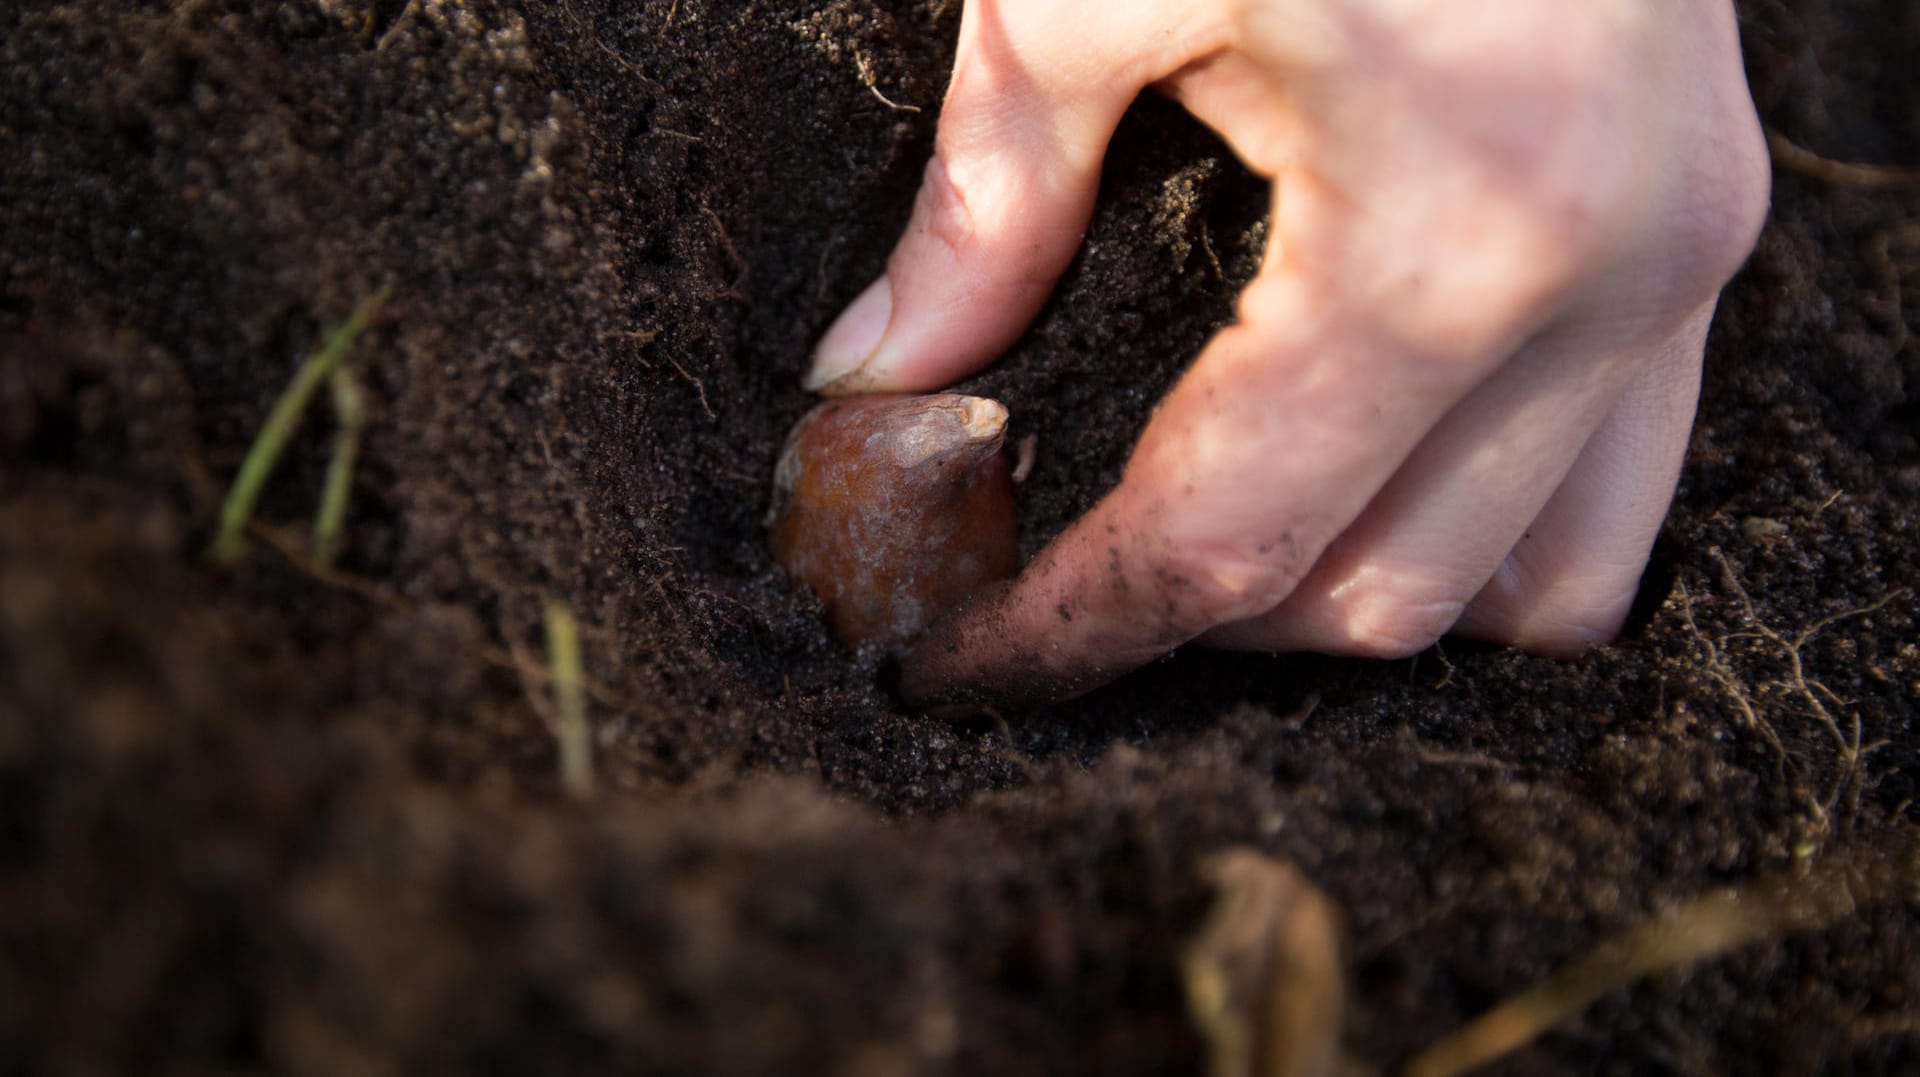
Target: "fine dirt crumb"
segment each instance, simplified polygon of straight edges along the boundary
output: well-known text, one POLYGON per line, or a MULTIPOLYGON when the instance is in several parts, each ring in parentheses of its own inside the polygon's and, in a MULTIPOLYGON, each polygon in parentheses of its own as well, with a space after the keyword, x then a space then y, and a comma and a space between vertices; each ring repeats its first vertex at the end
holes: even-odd
MULTIPOLYGON (((368 0, 150 5, 50 0, 0 10, 0 763, 0 1056, 21 1072, 632 1070, 677 1073, 1201 1073, 1205 1055, 1183 1005, 1178 956, 1207 907, 1202 859, 1234 844, 1294 863, 1347 911, 1353 976, 1347 1050, 1385 1067, 1654 908, 1753 876, 1847 859, 1920 821, 1920 655, 1912 633, 1920 568, 1918 189, 1863 189, 1782 171, 1771 225, 1717 317, 1693 454, 1627 640, 1566 663, 1450 643, 1404 663, 1183 652, 1067 707, 947 723, 896 708, 877 653, 845 653, 768 559, 760 518, 781 435, 810 404, 796 384, 811 341, 885 263, 928 154, 960 8, 949 0, 772 4, 368 0), (324 331, 383 286, 395 299, 358 348, 370 412, 336 570, 302 560, 332 432, 315 418, 295 438, 254 514, 272 531, 230 570, 203 562, 219 501, 271 402, 324 331), (567 801, 538 698, 547 603, 573 611, 594 738, 594 800, 567 801)), ((1028 555, 1110 488, 1143 421, 1258 263, 1268 191, 1172 104, 1148 94, 1122 124, 1085 247, 1031 333, 964 391, 1000 399, 1048 453, 1017 493, 1028 555)), ((1895 904, 1608 999, 1507 1062, 1502 1072, 1912 1072, 1920 911, 1895 904)), ((1749 70, 1765 121, 1794 144, 1838 161, 1920 165, 1919 8, 1758 1, 1741 6, 1749 70)))

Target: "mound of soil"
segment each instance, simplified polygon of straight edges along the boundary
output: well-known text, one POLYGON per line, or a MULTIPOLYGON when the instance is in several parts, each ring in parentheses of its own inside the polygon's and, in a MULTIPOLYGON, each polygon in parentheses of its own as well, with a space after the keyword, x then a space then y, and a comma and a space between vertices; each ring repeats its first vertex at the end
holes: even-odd
MULTIPOLYGON (((171 4, 35 0, 0 11, 0 1059, 6 1072, 559 1072, 620 1067, 664 1073, 1202 1072, 1176 964, 1209 899, 1195 864, 1237 843, 1293 860, 1346 908, 1356 991, 1345 1042, 1361 1062, 1384 1067, 1648 912, 1723 883, 1872 855, 1920 822, 1920 649, 1913 632, 1920 549, 1914 293, 1920 189, 1803 164, 1778 176, 1774 219, 1716 321, 1695 448, 1628 639, 1567 663, 1448 643, 1405 663, 1180 653, 1103 692, 1008 722, 956 725, 903 711, 879 684, 879 656, 842 651, 769 560, 759 519, 810 341, 879 268, 907 212, 930 142, 959 13, 954 0, 619 4, 606 0, 200 0, 171 4), (227 486, 276 396, 327 329, 382 286, 394 299, 353 360, 372 407, 337 568, 302 552, 329 458, 328 409, 317 406, 267 487, 250 556, 225 568, 203 557, 227 486), (581 622, 599 793, 583 803, 560 795, 541 624, 551 599, 581 622)), ((972 388, 1008 402, 1019 434, 1041 432, 1037 469, 1019 494, 1029 553, 1110 487, 1150 406, 1230 307, 1262 248, 1264 189, 1178 108, 1149 97, 1124 122, 1087 244, 1031 333, 972 388)), ((1920 914, 1896 902, 1614 996, 1505 1063, 1501 1072, 1910 1072, 1920 1067, 1920 914)), ((1741 11, 1751 81, 1770 128, 1831 159, 1920 163, 1919 11, 1910 4, 1753 0, 1741 11)))

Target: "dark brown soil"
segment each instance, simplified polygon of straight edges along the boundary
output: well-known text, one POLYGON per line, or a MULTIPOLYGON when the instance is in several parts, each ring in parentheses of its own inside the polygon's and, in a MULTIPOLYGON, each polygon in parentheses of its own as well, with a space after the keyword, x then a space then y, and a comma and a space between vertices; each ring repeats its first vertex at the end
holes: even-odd
MULTIPOLYGON (((841 652, 767 559, 759 520, 780 435, 808 403, 796 383, 810 340, 878 269, 907 209, 931 136, 958 11, 954 0, 761 3, 459 0, 18 1, 0 13, 0 1072, 117 1072, 1200 1073, 1204 1057, 1184 1014, 1175 961, 1207 902, 1195 862, 1233 842, 1294 859, 1350 916, 1356 995, 1346 1043, 1365 1063, 1387 1065, 1648 911, 1725 882, 1864 855, 1920 823, 1920 659, 1911 586, 1920 576, 1920 346, 1920 186, 1875 190, 1781 171, 1772 225, 1720 311, 1692 459, 1629 639, 1565 664, 1451 643, 1405 663, 1181 653, 1075 705, 969 727, 904 713, 877 684, 878 657, 841 652), (358 360, 375 406, 338 574, 297 558, 329 454, 325 408, 298 435, 258 514, 281 534, 227 570, 202 558, 221 496, 274 397, 326 327, 383 284, 396 298, 358 360), (602 789, 588 805, 560 797, 544 686, 541 610, 551 595, 582 622, 602 789)), ((1029 551, 1111 484, 1151 403, 1230 306, 1259 249, 1261 186, 1173 106, 1144 99, 1122 128, 1088 245, 1031 335, 978 384, 1041 436, 1037 472, 1020 494, 1029 551)), ((1896 903, 1612 996, 1500 1072, 1911 1072, 1920 1067, 1920 911, 1896 903)), ((1754 91, 1770 127, 1831 158, 1920 165, 1920 10, 1908 1, 1751 0, 1742 11, 1754 91)))

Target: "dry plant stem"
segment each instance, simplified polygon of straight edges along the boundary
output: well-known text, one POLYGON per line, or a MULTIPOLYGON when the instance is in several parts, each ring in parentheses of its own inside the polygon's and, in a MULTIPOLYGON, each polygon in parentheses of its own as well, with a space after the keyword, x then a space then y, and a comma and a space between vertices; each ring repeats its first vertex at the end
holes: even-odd
POLYGON ((311 399, 344 360, 358 338, 376 318, 391 293, 386 288, 359 303, 346 322, 331 332, 317 349, 304 360, 293 379, 274 404, 234 480, 221 510, 218 532, 208 554, 215 562, 232 563, 245 553, 245 529, 265 483, 300 422, 311 399))
POLYGON ((1234 848, 1209 856, 1200 867, 1219 892, 1202 928, 1183 953, 1181 964, 1190 1015, 1208 1042, 1211 1077, 1329 1077, 1341 1067, 1339 1035, 1346 1000, 1342 915, 1337 905, 1293 866, 1247 848, 1234 848))
POLYGON ((1855 1040, 1864 1040, 1887 1036, 1920 1037, 1920 1011, 1882 1012, 1861 1015, 1852 1022, 1850 1031, 1855 1040))
POLYGON ((1767 130, 1767 139, 1774 161, 1779 165, 1795 172, 1832 183, 1878 190, 1920 185, 1920 169, 1894 166, 1870 165, 1834 160, 1814 153, 1794 143, 1776 131, 1767 130))
POLYGON ((323 566, 331 566, 336 559, 346 514, 365 421, 364 393, 350 365, 344 364, 334 371, 331 385, 336 424, 333 454, 328 466, 314 528, 313 545, 315 562, 323 566))
POLYGON ((1577 1015, 1591 1003, 1648 975, 1682 968, 1759 940, 1826 928, 1874 905, 1915 898, 1920 887, 1920 860, 1911 844, 1889 853, 1871 853, 1870 863, 1834 863, 1803 877, 1766 880, 1707 893, 1627 930, 1578 957, 1535 986, 1503 1002, 1412 1059, 1403 1070, 1404 1077, 1454 1077, 1494 1061, 1577 1015))
POLYGON ((591 734, 586 708, 583 666, 576 623, 569 609, 557 600, 550 600, 545 609, 546 642, 556 713, 554 734, 557 746, 561 787, 566 794, 577 799, 590 798, 594 791, 594 779, 591 734))

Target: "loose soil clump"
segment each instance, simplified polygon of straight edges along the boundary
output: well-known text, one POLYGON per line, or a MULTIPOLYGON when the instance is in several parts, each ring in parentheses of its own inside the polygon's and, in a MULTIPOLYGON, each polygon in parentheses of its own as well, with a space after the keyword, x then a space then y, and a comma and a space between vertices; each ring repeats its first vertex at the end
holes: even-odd
MULTIPOLYGON (((1909 841, 1920 813, 1920 654, 1913 630, 1920 565, 1917 306, 1920 188, 1780 170, 1771 225, 1718 313, 1692 456, 1627 639, 1567 663, 1451 643, 1397 664, 1183 651, 1100 693, 1036 713, 958 725, 903 710, 884 687, 879 654, 843 650, 770 560, 761 523, 780 439, 810 402, 797 383, 811 340, 883 265, 928 153, 959 14, 952 0, 771 4, 364 0, 155 4, 36 0, 0 12, 0 1001, 0 1054, 11 1072, 498 1072, 633 1069, 664 1073, 1201 1072, 1206 1062, 1180 993, 1179 956, 1207 907, 1201 860, 1236 844, 1290 860, 1344 907, 1352 939, 1348 1050, 1385 1068, 1599 940, 1693 893, 1909 841), (330 417, 315 407, 262 495, 250 555, 224 568, 205 559, 223 496, 269 406, 327 330, 382 287, 393 300, 354 352, 371 410, 337 565, 323 569, 303 551, 327 469, 330 417), (561 795, 542 624, 554 600, 578 621, 597 747, 594 799, 561 795)), ((1122 125, 1086 245, 1030 334, 967 390, 1008 404, 1011 441, 1039 432, 1037 466, 1017 493, 1028 554, 1111 487, 1150 408, 1207 335, 1225 322, 1262 249, 1265 189, 1174 105, 1148 96, 1122 125)), ((1920 911, 1897 902, 1616 995, 1505 1063, 1504 1072, 1909 1072, 1920 1067, 1920 911)), ((1919 10, 1906 3, 1744 2, 1747 65, 1765 121, 1791 144, 1835 160, 1920 164, 1919 10)))

